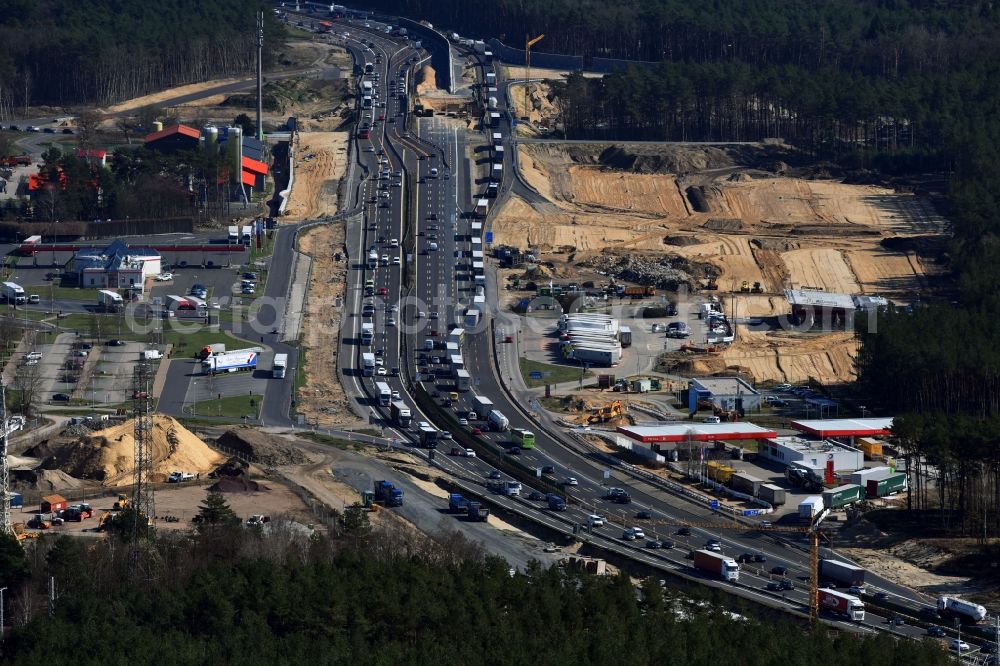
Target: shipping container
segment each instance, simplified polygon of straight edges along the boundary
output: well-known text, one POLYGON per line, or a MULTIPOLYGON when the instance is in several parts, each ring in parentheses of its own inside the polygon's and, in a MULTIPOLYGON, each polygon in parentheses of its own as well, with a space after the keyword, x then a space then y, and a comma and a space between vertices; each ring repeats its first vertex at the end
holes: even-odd
POLYGON ((708 461, 706 464, 707 472, 707 476, 718 483, 723 484, 728 483, 737 470, 718 461, 708 461))
POLYGON ((730 480, 730 486, 733 490, 753 496, 756 496, 760 487, 763 483, 763 480, 744 472, 738 472, 733 474, 730 480))
POLYGON ((884 457, 883 448, 883 444, 881 441, 869 438, 858 438, 857 441, 859 447, 864 454, 865 459, 870 460, 882 460, 884 457))
POLYGON ((810 520, 820 513, 824 509, 824 505, 822 496, 815 495, 808 497, 800 503, 798 507, 800 518, 810 520))
POLYGON ((867 468, 857 470, 850 475, 850 483, 862 486, 867 488, 867 482, 871 480, 880 480, 885 478, 892 474, 892 470, 888 467, 883 466, 879 467, 867 468))
POLYGON ((822 492, 824 506, 833 509, 837 509, 858 501, 862 498, 862 487, 855 484, 848 484, 835 488, 826 490, 822 492))
POLYGON ((907 481, 905 473, 896 473, 886 478, 878 480, 868 480, 866 486, 867 496, 870 498, 877 498, 889 496, 907 490, 907 481))
POLYGON ((758 497, 763 500, 774 506, 779 506, 785 504, 786 500, 786 490, 776 485, 764 483, 759 486, 758 493, 758 497))
POLYGON ((821 559, 819 565, 820 578, 823 580, 831 580, 849 586, 864 586, 866 573, 865 569, 849 563, 830 559, 821 559))

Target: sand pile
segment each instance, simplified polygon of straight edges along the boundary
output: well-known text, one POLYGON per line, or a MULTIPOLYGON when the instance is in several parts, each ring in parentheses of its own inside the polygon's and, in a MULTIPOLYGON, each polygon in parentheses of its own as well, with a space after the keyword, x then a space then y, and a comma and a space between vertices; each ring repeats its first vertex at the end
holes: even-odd
POLYGON ((286 440, 272 436, 249 427, 242 427, 229 430, 216 440, 219 446, 247 457, 254 462, 266 467, 273 467, 292 464, 301 464, 309 462, 309 458, 286 440))
POLYGON ((419 77, 420 81, 415 88, 418 95, 429 93, 437 91, 436 78, 436 71, 429 65, 424 65, 419 72, 419 77))
MULTIPOLYGON (((98 431, 63 449, 58 456, 58 467, 74 477, 98 480, 104 485, 116 485, 131 481, 135 464, 133 431, 135 421, 129 420, 117 426, 98 431)), ((153 417, 152 441, 153 481, 164 481, 169 474, 176 470, 197 474, 209 472, 224 460, 223 456, 211 449, 200 439, 170 417, 158 414, 153 417)))
POLYGON ((36 491, 44 493, 59 492, 82 487, 84 482, 60 470, 42 469, 37 469, 25 476, 19 474, 20 480, 15 482, 14 487, 20 491, 36 491))

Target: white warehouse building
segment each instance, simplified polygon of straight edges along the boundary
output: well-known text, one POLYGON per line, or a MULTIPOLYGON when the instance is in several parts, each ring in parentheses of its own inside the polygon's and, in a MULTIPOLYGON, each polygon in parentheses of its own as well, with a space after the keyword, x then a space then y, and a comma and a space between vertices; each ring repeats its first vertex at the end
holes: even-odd
POLYGON ((864 456, 862 450, 828 440, 808 439, 796 436, 782 436, 763 441, 759 445, 758 453, 771 460, 788 465, 794 462, 800 462, 814 469, 823 468, 832 457, 835 471, 853 471, 864 467, 864 456))

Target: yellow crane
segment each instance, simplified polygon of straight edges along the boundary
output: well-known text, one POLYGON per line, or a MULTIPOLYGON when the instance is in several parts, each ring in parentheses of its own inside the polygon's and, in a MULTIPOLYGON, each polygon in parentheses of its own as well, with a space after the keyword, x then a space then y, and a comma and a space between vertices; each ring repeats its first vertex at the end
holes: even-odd
POLYGON ((532 46, 544 38, 544 33, 533 38, 526 34, 525 50, 526 68, 524 100, 525 112, 530 120, 529 97, 529 89, 528 89, 530 78, 530 50, 532 46))

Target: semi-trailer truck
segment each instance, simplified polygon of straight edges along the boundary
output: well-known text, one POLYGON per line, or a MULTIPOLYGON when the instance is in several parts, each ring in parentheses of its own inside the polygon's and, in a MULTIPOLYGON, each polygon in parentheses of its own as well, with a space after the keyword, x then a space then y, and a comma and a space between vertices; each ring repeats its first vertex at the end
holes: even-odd
POLYGON ((449 513, 464 513, 467 511, 469 500, 465 498, 459 493, 451 493, 449 496, 449 513))
POLYGON ((860 622, 864 621, 865 613, 864 603, 858 597, 835 590, 825 589, 819 589, 819 601, 820 607, 856 622, 860 622))
POLYGON ((375 357, 374 353, 368 352, 362 353, 362 375, 367 377, 374 376, 375 372, 375 357))
POLYGON ((420 441, 421 445, 429 449, 435 449, 437 446, 440 434, 438 430, 429 424, 420 426, 420 441))
POLYGON ((490 411, 487 419, 490 429, 494 431, 501 432, 506 431, 509 427, 509 420, 498 410, 494 409, 490 411))
POLYGON ((24 290, 20 285, 12 282, 2 282, 2 296, 8 303, 21 304, 26 302, 26 298, 24 290))
POLYGON ((124 306, 124 300, 122 296, 116 292, 109 290, 98 290, 98 304, 100 308, 107 312, 119 312, 124 306))
POLYGON ((731 582, 738 582, 739 578, 739 564, 733 559, 721 553, 714 552, 709 550, 696 550, 694 553, 694 566, 698 569, 715 575, 724 580, 731 582))
POLYGON ((937 607, 939 612, 944 615, 948 615, 975 623, 983 621, 987 616, 987 609, 981 605, 966 601, 958 598, 946 596, 940 596, 937 601, 937 607))
POLYGON ((403 401, 393 401, 391 404, 391 414, 392 418, 399 426, 404 428, 410 426, 412 415, 410 408, 403 401))
POLYGON ((361 340, 363 345, 371 345, 373 341, 374 335, 374 323, 363 323, 361 330, 361 340))
POLYGON ((466 328, 472 329, 476 327, 479 322, 481 314, 479 309, 475 308, 468 308, 465 313, 464 324, 466 328))
POLYGON ((473 399, 474 410, 479 418, 486 418, 490 412, 494 409, 494 403, 488 397, 476 395, 473 399))
POLYGON ((574 345, 568 353, 568 357, 582 364, 608 366, 608 367, 616 365, 620 361, 621 355, 620 349, 599 349, 587 347, 582 347, 574 345))
POLYGON ((821 559, 820 564, 819 571, 821 579, 826 579, 835 581, 848 586, 864 586, 866 570, 853 564, 830 559, 821 559))
POLYGON ((201 349, 197 356, 199 359, 203 360, 211 356, 222 354, 226 353, 226 345, 223 343, 212 343, 207 345, 201 349))
POLYGON ((386 507, 393 507, 402 506, 404 493, 401 489, 395 487, 391 482, 384 480, 374 481, 375 501, 383 503, 386 507))
POLYGON ((254 351, 236 351, 209 357, 203 360, 201 364, 203 373, 208 374, 214 374, 226 372, 230 373, 239 371, 254 370, 257 366, 258 356, 258 352, 254 351))

